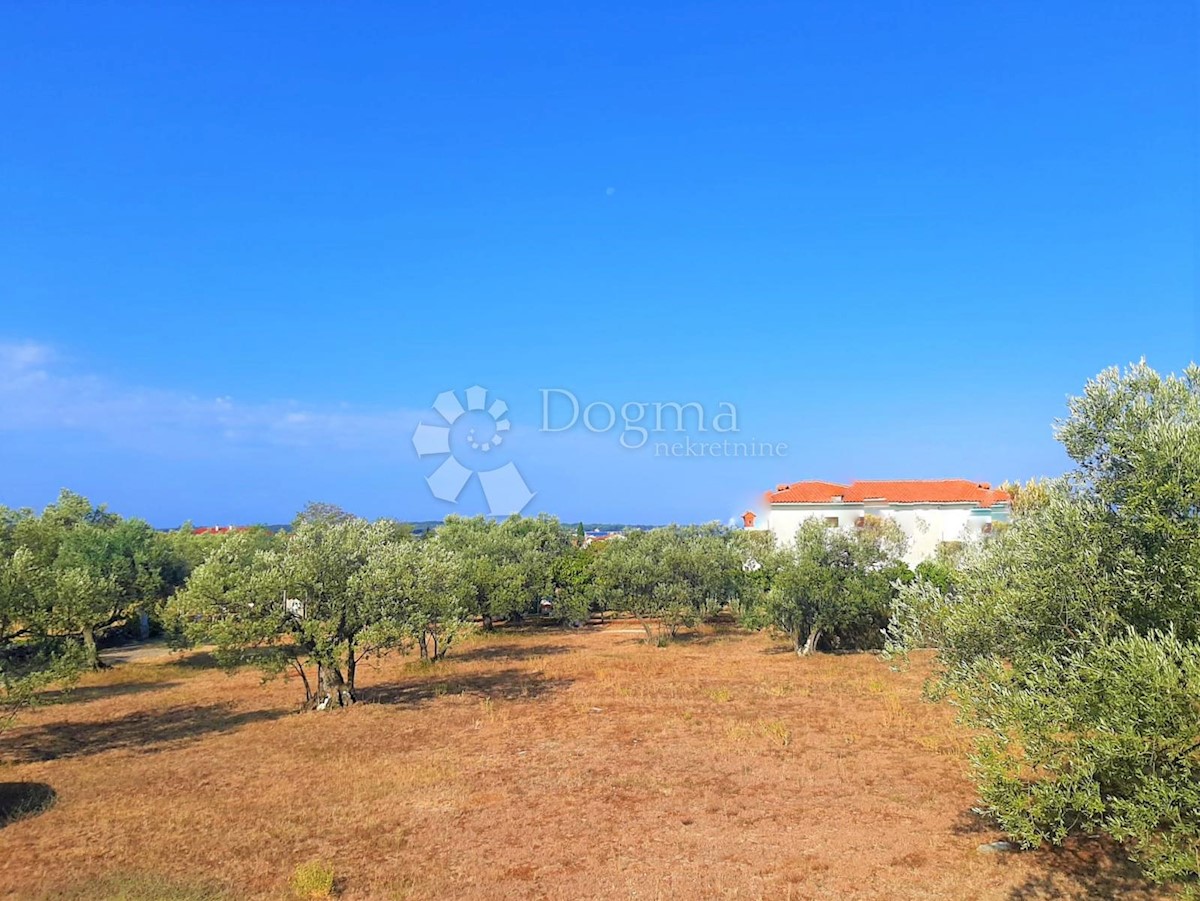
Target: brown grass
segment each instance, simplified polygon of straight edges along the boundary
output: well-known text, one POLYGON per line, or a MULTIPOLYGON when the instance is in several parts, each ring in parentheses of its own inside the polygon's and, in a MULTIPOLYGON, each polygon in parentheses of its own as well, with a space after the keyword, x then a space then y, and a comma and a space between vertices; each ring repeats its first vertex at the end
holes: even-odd
POLYGON ((984 856, 975 847, 1001 836, 969 813, 975 798, 965 774, 965 737, 944 709, 920 700, 920 672, 897 674, 870 654, 799 659, 763 636, 721 632, 663 648, 647 647, 634 634, 609 629, 480 637, 434 667, 395 657, 359 670, 363 703, 346 712, 293 714, 300 690, 293 679, 261 683, 253 670, 227 677, 202 656, 171 663, 132 663, 86 679, 80 689, 29 715, 0 741, 0 782, 48 786, 54 803, 0 827, 0 895, 27 898, 287 898, 296 868, 322 860, 336 873, 333 892, 343 898, 853 898, 992 899, 1152 897, 1118 858, 1088 844, 1066 851, 984 856))

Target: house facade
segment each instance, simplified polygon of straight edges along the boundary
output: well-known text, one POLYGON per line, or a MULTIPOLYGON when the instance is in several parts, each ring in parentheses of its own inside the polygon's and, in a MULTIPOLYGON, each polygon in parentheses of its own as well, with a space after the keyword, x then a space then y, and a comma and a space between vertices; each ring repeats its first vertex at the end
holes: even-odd
POLYGON ((763 510, 743 513, 743 524, 746 529, 771 531, 780 543, 792 542, 801 523, 809 519, 819 519, 831 527, 854 528, 861 525, 867 515, 893 520, 907 536, 908 544, 904 559, 911 566, 935 556, 942 543, 970 541, 991 532, 994 524, 1009 521, 1012 501, 1006 491, 992 488, 989 483, 954 479, 945 480, 856 481, 846 484, 812 481, 783 484, 765 495, 763 510))

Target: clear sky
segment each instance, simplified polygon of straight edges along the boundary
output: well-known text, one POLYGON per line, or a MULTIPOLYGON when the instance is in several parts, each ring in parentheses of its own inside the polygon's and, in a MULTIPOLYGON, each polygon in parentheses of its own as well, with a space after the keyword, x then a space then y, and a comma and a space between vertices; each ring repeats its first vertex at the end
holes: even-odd
MULTIPOLYGON (((434 498, 424 481, 447 457, 418 457, 411 437, 441 392, 479 385, 508 404, 506 441, 485 456, 462 427, 490 428, 477 412, 456 421, 449 447, 469 473, 512 462, 535 495, 525 509, 576 519, 651 522, 727 519, 781 480, 962 477, 995 482, 1061 472, 1067 465, 1050 428, 1090 375, 1144 356, 1159 370, 1178 370, 1197 357, 1198 22, 1195 2, 827 3, 604 3, 0 3, 0 504, 43 506, 65 485, 155 524, 285 521, 308 499, 331 501, 363 515, 424 519, 488 509, 477 475, 452 504, 434 498), (654 445, 620 447, 621 430, 542 432, 542 390, 558 388, 586 403, 700 403, 712 438, 720 402, 736 407, 737 440, 787 444, 784 456, 665 457, 654 445)), ((570 408, 557 393, 549 426, 564 426, 570 408)))

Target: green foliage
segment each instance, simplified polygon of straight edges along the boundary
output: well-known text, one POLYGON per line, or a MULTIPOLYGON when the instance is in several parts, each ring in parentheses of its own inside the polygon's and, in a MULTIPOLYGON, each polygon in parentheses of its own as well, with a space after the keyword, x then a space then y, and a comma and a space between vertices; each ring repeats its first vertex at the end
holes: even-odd
POLYGON ((1009 493, 1012 510, 1018 515, 1041 505, 1047 500, 1049 492, 1053 489, 1053 480, 1041 479, 1031 479, 1026 482, 1006 482, 1001 485, 1001 489, 1009 493))
POLYGON ((61 540, 55 564, 48 573, 50 584, 43 587, 53 593, 54 627, 59 631, 80 634, 94 666, 95 632, 120 622, 138 610, 154 611, 181 583, 182 569, 164 537, 142 521, 111 518, 102 524, 81 522, 66 530, 61 540))
POLYGON ((931 584, 945 595, 953 591, 958 577, 958 571, 955 567, 936 559, 920 561, 915 568, 915 574, 916 578, 931 584))
POLYGON ((755 630, 767 628, 770 624, 766 601, 772 582, 782 563, 783 559, 776 546, 774 535, 768 531, 735 530, 729 534, 734 551, 741 563, 742 573, 737 582, 737 590, 727 601, 728 610, 738 624, 742 627, 755 630))
POLYGON ((587 621, 594 597, 593 585, 595 560, 599 550, 598 546, 587 547, 576 546, 566 548, 551 561, 551 580, 553 587, 553 606, 550 613, 560 622, 577 624, 587 621))
POLYGON ((184 567, 168 539, 139 520, 126 520, 69 491, 65 491, 38 515, 29 510, 0 510, 0 719, 6 720, 17 710, 34 700, 38 690, 53 681, 71 680, 81 667, 98 667, 97 637, 105 630, 118 625, 138 610, 153 611, 183 581, 184 567))
POLYGON ((860 529, 833 529, 814 519, 802 523, 793 543, 779 551, 763 607, 767 622, 789 636, 798 654, 813 653, 823 641, 836 648, 869 648, 882 646, 882 634, 890 615, 895 582, 911 580, 912 574, 899 558, 905 548, 903 534, 893 522, 870 517, 860 529))
POLYGON ((1061 656, 1048 655, 1017 671, 981 661, 976 674, 993 682, 990 690, 980 695, 972 711, 974 720, 986 728, 974 761, 984 802, 995 812, 1002 826, 1025 845, 1061 841, 1073 833, 1104 833, 1131 846, 1150 876, 1160 881, 1196 880, 1196 855, 1200 848, 1200 677, 1200 645, 1181 641, 1173 634, 1153 631, 1144 636, 1133 631, 1078 644, 1061 656))
POLYGON ((499 523, 482 516, 471 518, 451 516, 436 531, 436 540, 456 554, 463 562, 468 582, 474 588, 469 610, 482 619, 486 629, 490 629, 495 619, 508 619, 536 612, 541 600, 555 596, 554 561, 571 550, 571 542, 556 518, 544 516, 533 518, 511 517, 499 523))
POLYGON ((244 531, 232 533, 210 533, 196 534, 192 524, 188 522, 176 530, 164 534, 164 539, 176 564, 179 568, 179 573, 174 580, 175 584, 182 585, 193 570, 203 563, 210 553, 233 533, 251 537, 258 547, 271 547, 275 537, 269 529, 259 526, 244 531))
POLYGON ((746 584, 745 560, 731 541, 729 532, 722 526, 712 524, 707 526, 671 527, 631 532, 623 538, 608 539, 594 556, 593 583, 598 599, 609 609, 628 612, 637 617, 645 629, 648 641, 663 643, 683 629, 696 626, 707 609, 725 604, 739 597, 746 584))
POLYGON ((289 882, 290 889, 295 897, 306 899, 331 897, 334 887, 334 870, 332 865, 321 861, 313 861, 296 866, 289 882))
POLYGON ((1071 414, 1057 432, 1077 468, 1062 480, 1039 483, 1006 531, 967 554, 948 594, 925 578, 901 590, 890 636, 896 649, 933 645, 939 648, 938 693, 948 696, 981 736, 973 764, 981 795, 999 822, 1023 843, 1059 842, 1072 833, 1103 833, 1124 844, 1155 880, 1179 882, 1194 895, 1200 887, 1200 509, 1200 369, 1191 366, 1182 377, 1161 377, 1143 363, 1123 373, 1107 369, 1070 403, 1071 414))
POLYGON ((416 643, 430 660, 442 657, 463 627, 470 586, 464 559, 439 538, 417 541, 389 520, 372 521, 327 513, 300 517, 292 531, 264 546, 262 537, 248 532, 227 536, 193 574, 186 588, 173 599, 170 610, 178 631, 189 641, 215 643, 218 657, 228 667, 252 662, 270 675, 292 667, 304 683, 306 705, 320 710, 354 702, 356 666, 365 657, 416 643))
POLYGON ((374 598, 373 620, 363 629, 362 640, 365 646, 376 652, 411 640, 417 642, 422 659, 435 661, 443 658, 453 642, 465 630, 468 613, 466 604, 471 594, 471 586, 466 580, 461 558, 436 537, 423 541, 389 540, 374 552, 359 576, 356 586, 362 596, 374 598))

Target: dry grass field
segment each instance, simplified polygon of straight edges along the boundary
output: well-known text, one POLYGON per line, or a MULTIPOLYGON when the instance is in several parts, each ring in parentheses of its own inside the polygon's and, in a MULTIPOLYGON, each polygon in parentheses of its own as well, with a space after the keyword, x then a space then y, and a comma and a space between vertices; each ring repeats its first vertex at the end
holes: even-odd
POLYGON ((333 867, 335 895, 344 898, 780 898, 994 899, 1151 897, 1125 864, 1098 846, 1002 855, 980 855, 976 847, 1001 836, 970 814, 974 794, 965 775, 966 738, 945 710, 920 700, 921 672, 896 673, 871 654, 799 659, 764 636, 715 632, 665 648, 646 647, 627 625, 576 631, 535 630, 475 638, 432 667, 399 656, 360 669, 361 704, 344 712, 294 714, 302 693, 294 679, 263 683, 255 670, 226 676, 202 653, 165 662, 130 662, 88 678, 78 689, 27 715, 0 739, 0 783, 31 783, 55 794, 47 809, 0 827, 0 894, 22 898, 285 898, 294 896, 293 874, 307 863, 333 867))

